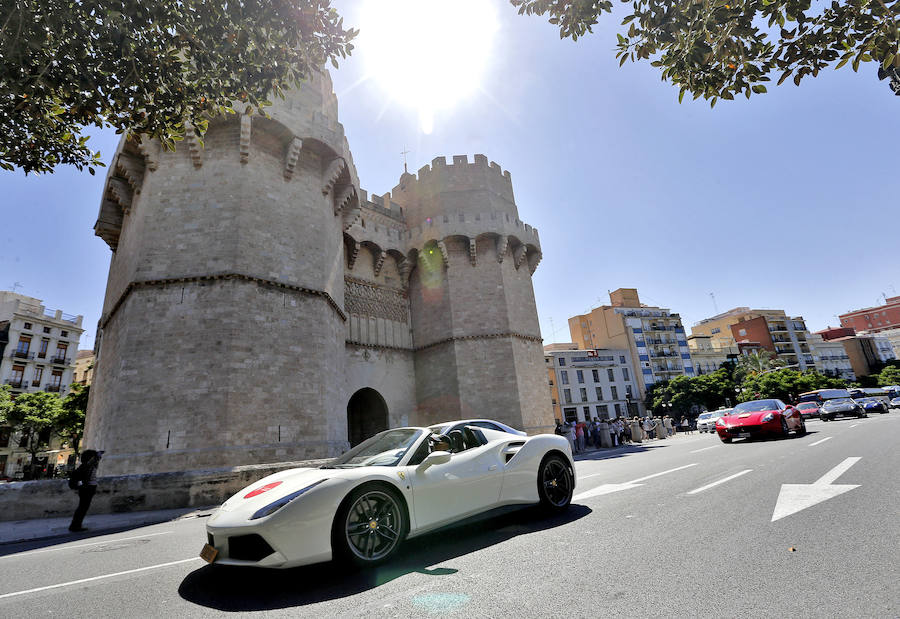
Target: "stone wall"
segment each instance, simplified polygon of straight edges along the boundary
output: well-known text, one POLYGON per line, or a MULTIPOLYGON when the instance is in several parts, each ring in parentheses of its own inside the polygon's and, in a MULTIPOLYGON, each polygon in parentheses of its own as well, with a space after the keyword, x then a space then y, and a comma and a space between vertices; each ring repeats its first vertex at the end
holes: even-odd
MULTIPOLYGON (((264 477, 285 469, 307 466, 311 467, 323 464, 326 460, 299 462, 285 462, 229 468, 138 475, 104 476, 99 479, 98 491, 92 502, 89 514, 103 514, 217 505, 247 486, 264 477)), ((77 493, 69 488, 66 480, 41 480, 25 482, 17 482, 0 485, 0 521, 8 521, 71 516, 78 502, 77 493)))

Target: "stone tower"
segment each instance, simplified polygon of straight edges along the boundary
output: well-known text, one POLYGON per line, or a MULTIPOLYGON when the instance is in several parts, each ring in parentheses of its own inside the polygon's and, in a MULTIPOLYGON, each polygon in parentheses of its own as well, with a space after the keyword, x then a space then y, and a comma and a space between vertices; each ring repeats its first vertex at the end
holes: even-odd
POLYGON ((482 155, 475 155, 473 164, 464 156, 454 156, 450 166, 442 156, 418 171, 418 178, 405 173, 391 198, 404 207, 410 255, 417 260, 418 268, 412 273, 409 290, 415 356, 418 421, 424 425, 450 418, 490 417, 530 431, 548 430, 546 378, 531 276, 541 257, 537 231, 519 220, 509 173, 482 155))
POLYGON ((202 145, 190 138, 173 153, 151 142, 122 141, 110 166, 95 232, 114 250, 96 346, 97 357, 84 445, 106 450, 105 473, 160 472, 333 456, 381 429, 469 416, 493 417, 532 432, 548 430, 552 420, 531 279, 541 255, 537 232, 518 219, 509 175, 483 156, 455 157, 452 167, 439 158, 415 176, 405 173, 392 194, 369 198, 359 185, 328 74, 321 74, 269 110, 270 117, 239 115, 212 121, 202 145))

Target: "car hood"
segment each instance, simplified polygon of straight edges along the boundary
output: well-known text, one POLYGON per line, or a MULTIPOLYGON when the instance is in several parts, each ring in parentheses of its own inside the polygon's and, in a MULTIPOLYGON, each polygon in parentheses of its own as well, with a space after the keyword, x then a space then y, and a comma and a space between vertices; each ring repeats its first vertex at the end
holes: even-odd
POLYGON ((265 477, 244 488, 222 504, 220 510, 224 512, 252 512, 281 498, 316 483, 331 481, 335 482, 355 480, 372 476, 381 476, 399 470, 395 467, 372 466, 342 469, 334 468, 302 468, 288 469, 265 477))
POLYGON ((821 408, 827 412, 832 411, 841 411, 850 409, 854 408, 857 404, 845 403, 825 405, 821 408))
POLYGON ((769 414, 779 412, 777 411, 761 411, 759 412, 754 412, 740 413, 736 415, 729 415, 722 418, 725 424, 730 427, 749 425, 758 425, 762 422, 762 418, 769 414))

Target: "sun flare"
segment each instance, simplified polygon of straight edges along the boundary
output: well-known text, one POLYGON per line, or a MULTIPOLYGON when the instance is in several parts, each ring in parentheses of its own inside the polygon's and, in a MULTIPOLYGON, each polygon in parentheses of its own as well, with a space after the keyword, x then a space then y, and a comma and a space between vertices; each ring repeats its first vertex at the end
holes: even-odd
POLYGON ((431 133, 435 112, 449 108, 478 90, 490 58, 494 34, 498 27, 494 4, 487 0, 370 0, 365 6, 361 22, 358 48, 359 56, 365 58, 367 74, 379 82, 393 100, 417 109, 422 132, 431 133))

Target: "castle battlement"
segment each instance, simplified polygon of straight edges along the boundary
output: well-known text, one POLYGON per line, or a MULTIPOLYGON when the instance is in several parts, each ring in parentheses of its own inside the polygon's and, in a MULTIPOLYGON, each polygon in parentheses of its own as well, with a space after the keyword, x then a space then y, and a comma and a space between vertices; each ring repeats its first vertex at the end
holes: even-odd
POLYGON ((473 163, 468 161, 468 155, 456 155, 452 156, 453 163, 448 165, 446 156, 440 156, 436 157, 432 160, 431 165, 422 166, 417 172, 417 179, 421 181, 425 180, 433 174, 440 174, 441 172, 452 173, 462 171, 468 172, 481 169, 486 170, 490 170, 498 175, 503 177, 511 182, 511 176, 509 171, 502 169, 500 165, 493 161, 489 162, 487 157, 482 154, 475 154, 473 163))

